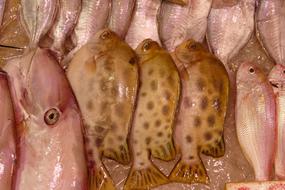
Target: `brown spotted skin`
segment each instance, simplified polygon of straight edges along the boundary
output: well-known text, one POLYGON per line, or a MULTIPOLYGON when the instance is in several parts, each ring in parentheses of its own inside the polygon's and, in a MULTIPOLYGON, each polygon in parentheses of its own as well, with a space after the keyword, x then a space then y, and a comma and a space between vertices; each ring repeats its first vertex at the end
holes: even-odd
POLYGON ((149 39, 145 40, 137 47, 136 52, 139 56, 140 76, 140 86, 137 103, 137 107, 135 112, 134 121, 130 136, 131 144, 134 160, 131 171, 125 185, 125 190, 137 188, 142 189, 148 189, 168 182, 167 178, 150 162, 150 155, 161 160, 172 160, 175 156, 175 151, 172 137, 174 120, 180 94, 180 81, 177 69, 170 55, 155 42, 149 39))
POLYGON ((102 171, 103 175, 97 172, 96 176, 104 176, 105 169, 101 161, 102 155, 115 160, 123 164, 128 164, 130 161, 129 149, 127 143, 127 138, 132 119, 138 84, 138 67, 136 53, 114 33, 107 29, 99 32, 84 46, 80 49, 71 62, 67 71, 67 75, 78 101, 83 117, 86 128, 86 140, 87 152, 89 160, 91 166, 95 164, 98 171, 102 171))
POLYGON ((181 153, 181 159, 170 175, 170 179, 173 181, 187 183, 208 183, 208 178, 205 169, 199 156, 200 153, 215 157, 224 156, 223 127, 228 103, 229 85, 229 81, 227 73, 222 63, 212 55, 206 51, 200 43, 188 40, 177 47, 172 56, 178 68, 181 77, 182 85, 182 90, 181 101, 175 133, 175 142, 177 150, 181 153), (187 173, 191 175, 183 175, 187 173))

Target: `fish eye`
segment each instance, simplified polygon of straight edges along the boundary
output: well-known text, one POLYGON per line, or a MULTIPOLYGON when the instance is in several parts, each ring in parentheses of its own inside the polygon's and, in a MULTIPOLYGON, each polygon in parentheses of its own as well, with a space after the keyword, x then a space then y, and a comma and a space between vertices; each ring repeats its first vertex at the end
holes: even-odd
POLYGON ((130 64, 133 65, 137 63, 137 61, 136 57, 132 57, 129 61, 130 64))
POLYGON ((144 52, 145 51, 146 51, 150 49, 151 47, 151 41, 148 41, 144 43, 142 48, 144 52))
POLYGON ((283 70, 283 74, 285 74, 285 70, 283 70))
POLYGON ((53 125, 59 120, 60 114, 58 110, 54 108, 52 108, 47 111, 46 112, 44 116, 44 120, 47 125, 53 125))
POLYGON ((104 31, 100 36, 100 38, 104 40, 110 37, 111 34, 110 31, 104 31))
POLYGON ((187 48, 188 46, 188 49, 193 50, 197 49, 197 44, 195 43, 192 43, 188 44, 187 48))
POLYGON ((251 67, 250 66, 249 71, 252 75, 253 74, 255 73, 255 69, 251 67))

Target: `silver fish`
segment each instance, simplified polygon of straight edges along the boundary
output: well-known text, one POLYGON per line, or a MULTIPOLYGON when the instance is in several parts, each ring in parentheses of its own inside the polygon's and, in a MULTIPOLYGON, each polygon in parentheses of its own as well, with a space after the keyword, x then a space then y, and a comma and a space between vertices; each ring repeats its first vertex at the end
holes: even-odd
POLYGON ((281 64, 285 65, 285 0, 263 0, 259 2, 256 19, 256 25, 259 39, 264 47, 272 58, 274 59, 277 64, 281 64))
POLYGON ((0 25, 1 27, 3 16, 4 16, 5 4, 6 0, 0 0, 0 25))

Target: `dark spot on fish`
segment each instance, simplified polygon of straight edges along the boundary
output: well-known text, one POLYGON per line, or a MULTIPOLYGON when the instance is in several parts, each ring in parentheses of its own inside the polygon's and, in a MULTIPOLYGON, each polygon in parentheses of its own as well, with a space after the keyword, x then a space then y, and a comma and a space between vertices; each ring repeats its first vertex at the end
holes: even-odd
POLYGON ((140 162, 140 165, 143 166, 144 166, 144 162, 140 162))
POLYGON ((123 136, 119 136, 116 138, 120 141, 123 141, 124 139, 124 137, 123 136))
POLYGON ((201 110, 205 110, 207 108, 208 104, 208 99, 205 95, 204 98, 203 96, 200 102, 200 106, 201 110))
POLYGON ((165 70, 161 69, 160 68, 159 73, 161 78, 165 76, 165 70))
POLYGON ((148 71, 148 75, 151 76, 153 73, 153 69, 149 69, 148 71))
POLYGON ((170 127, 167 125, 165 125, 164 128, 166 130, 170 127))
POLYGON ((170 100, 171 96, 171 93, 170 92, 166 90, 165 92, 164 90, 164 96, 166 100, 170 100))
POLYGON ((144 97, 148 94, 146 92, 142 92, 141 95, 143 97, 144 97))
POLYGON ((130 64, 133 65, 137 63, 137 58, 136 57, 132 57, 129 61, 130 64))
POLYGON ((162 132, 158 132, 157 135, 158 137, 162 137, 163 135, 163 133, 162 132))
POLYGON ((155 122, 155 126, 158 127, 161 125, 161 121, 160 120, 156 120, 155 122))
POLYGON ((143 126, 144 126, 145 129, 148 129, 149 127, 149 123, 148 122, 144 122, 143 126))
POLYGON ((100 126, 96 125, 95 127, 95 131, 98 133, 101 133, 105 131, 105 128, 104 128, 100 126))
POLYGON ((190 108, 191 106, 191 102, 190 97, 184 97, 183 102, 184 107, 186 108, 190 108))
POLYGON ((199 91, 203 91, 204 87, 205 89, 206 84, 205 80, 201 78, 198 78, 197 83, 196 81, 196 86, 199 91))
POLYGON ((133 144, 138 144, 138 141, 136 140, 132 141, 135 143, 133 144))
POLYGON ((154 103, 151 101, 147 103, 147 108, 148 110, 152 110, 154 107, 154 103))
POLYGON ((115 112, 118 117, 123 117, 124 115, 124 105, 120 103, 119 103, 117 104, 116 104, 115 108, 115 112))
POLYGON ((151 90, 156 91, 158 87, 157 84, 157 83, 155 80, 151 81, 150 85, 151 89, 151 90))
POLYGON ((149 145, 151 141, 151 137, 147 137, 145 140, 146 144, 149 145))
POLYGON ((189 156, 189 160, 191 160, 195 158, 193 156, 189 156))
POLYGON ((101 138, 96 138, 95 141, 95 146, 100 147, 102 145, 103 141, 103 139, 101 138))
POLYGON ((168 115, 170 110, 169 106, 168 105, 164 105, 162 108, 162 111, 163 115, 168 115))
POLYGON ((210 141, 212 138, 213 137, 211 132, 207 132, 204 134, 205 140, 210 141))
POLYGON ((189 135, 186 136, 186 141, 189 143, 193 142, 192 141, 192 137, 189 135))
POLYGON ((142 117, 144 115, 141 113, 139 113, 139 117, 142 117))
POLYGON ((201 118, 198 116, 197 115, 194 119, 194 126, 196 127, 200 127, 201 125, 201 118))
POLYGON ((207 118, 207 122, 209 127, 213 127, 215 124, 215 116, 213 115, 209 115, 207 118))
POLYGON ((141 152, 137 152, 136 155, 136 156, 140 156, 141 154, 141 152))
POLYGON ((88 100, 86 106, 88 110, 93 110, 93 106, 94 108, 92 100, 88 100))

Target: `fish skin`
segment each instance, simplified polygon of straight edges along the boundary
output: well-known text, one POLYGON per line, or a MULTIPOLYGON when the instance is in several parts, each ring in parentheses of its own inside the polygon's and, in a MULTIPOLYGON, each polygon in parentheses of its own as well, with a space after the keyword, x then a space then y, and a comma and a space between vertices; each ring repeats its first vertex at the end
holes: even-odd
POLYGON ((203 42, 206 33, 207 27, 207 20, 210 9, 211 8, 212 0, 188 0, 187 6, 183 6, 174 4, 166 1, 163 2, 160 9, 159 20, 159 33, 162 43, 168 51, 174 51, 175 47, 179 45, 186 40, 191 39, 199 42, 203 42))
POLYGON ((257 35, 262 45, 277 64, 281 64, 285 65, 285 0, 263 0, 259 2, 258 1, 258 5, 256 17, 256 23, 257 35))
POLYGON ((56 13, 58 5, 58 1, 56 0, 21 0, 22 9, 21 14, 21 21, 30 39, 30 46, 31 48, 35 48, 38 44, 41 38, 51 29, 56 13))
MULTIPOLYGON (((133 113, 135 108, 135 103, 138 85, 138 72, 137 57, 134 51, 122 39, 109 29, 103 29, 97 33, 94 37, 90 39, 88 43, 81 48, 71 62, 67 70, 67 75, 78 101, 83 117, 86 128, 86 143, 91 174, 91 181, 96 180, 97 189, 116 189, 111 178, 102 161, 103 156, 110 158, 122 164, 128 164, 131 160, 127 140, 129 131, 131 126, 133 113)), ((93 183, 90 188, 93 189, 95 185, 93 183)))
POLYGON ((224 155, 225 150, 225 146, 223 138, 224 124, 228 104, 229 92, 229 77, 223 63, 205 49, 202 44, 193 40, 187 40, 178 46, 172 55, 180 74, 182 85, 182 92, 175 131, 174 137, 177 151, 181 153, 181 158, 173 170, 170 175, 170 180, 174 182, 190 183, 208 183, 209 181, 205 168, 200 158, 200 153, 214 157, 220 157, 224 155))
POLYGON ((15 123, 13 107, 12 101, 9 89, 8 82, 8 76, 5 72, 1 70, 0 73, 0 115, 1 115, 0 120, 1 125, 0 128, 0 164, 1 168, 0 179, 0 189, 11 190, 12 188, 12 177, 13 169, 15 164, 16 156, 15 130, 15 123))
POLYGON ((5 4, 6 0, 0 0, 0 26, 2 25, 3 15, 4 17, 5 4))
POLYGON ((240 2, 234 6, 221 8, 212 8, 209 15, 208 19, 207 38, 208 43, 211 50, 226 66, 227 70, 229 69, 227 64, 230 60, 232 58, 237 55, 240 50, 246 45, 250 38, 254 30, 254 20, 255 4, 255 0, 240 0, 240 2))
POLYGON ((59 0, 59 9, 57 13, 57 16, 53 25, 52 29, 49 34, 53 40, 53 43, 51 47, 51 50, 56 53, 56 54, 60 59, 61 61, 61 58, 64 54, 64 44, 66 39, 72 32, 77 22, 81 9, 81 1, 83 0, 71 0, 73 1, 67 0, 59 0))
POLYGON ((117 33, 122 39, 124 39, 129 28, 132 18, 134 8, 135 4, 135 0, 112 0, 112 8, 109 21, 109 28, 113 31, 117 33))
POLYGON ((160 47, 158 43, 150 39, 146 39, 135 49, 139 57, 140 75, 140 88, 137 100, 137 105, 134 116, 134 120, 132 128, 130 132, 130 144, 133 154, 133 163, 127 179, 124 186, 124 190, 137 189, 149 189, 169 182, 165 175, 150 161, 150 155, 161 160, 169 161, 175 158, 175 150, 172 137, 175 117, 180 95, 180 80, 177 69, 170 55, 167 51, 160 47))
POLYGON ((53 57, 49 54, 48 50, 38 49, 30 51, 21 57, 11 60, 4 68, 9 75, 9 81, 14 108, 16 121, 17 139, 17 162, 15 170, 13 185, 13 189, 18 190, 37 190, 41 189, 52 190, 87 190, 87 172, 82 131, 82 122, 79 109, 64 72, 53 57))
POLYGON ((275 172, 276 176, 280 179, 285 179, 285 159, 284 155, 285 147, 284 148, 285 138, 284 136, 285 132, 285 125, 284 120, 285 122, 285 117, 284 113, 285 113, 284 107, 285 99, 285 68, 282 64, 278 64, 274 66, 269 75, 268 78, 272 86, 275 96, 276 100, 277 128, 277 144, 275 160, 275 172))
POLYGON ((276 141, 276 110, 274 93, 271 86, 268 81, 265 74, 254 64, 249 62, 245 62, 240 65, 237 74, 237 90, 236 113, 235 112, 236 120, 236 129, 239 143, 245 156, 254 170, 256 181, 266 181, 270 178, 272 171, 275 153, 276 141))
POLYGON ((144 40, 148 38, 149 38, 161 44, 158 32, 158 28, 157 17, 161 3, 161 0, 136 0, 135 10, 134 11, 132 20, 128 31, 125 39, 128 44, 134 49, 144 40))
POLYGON ((182 5, 184 6, 188 4, 188 0, 166 0, 166 1, 177 4, 182 5))

